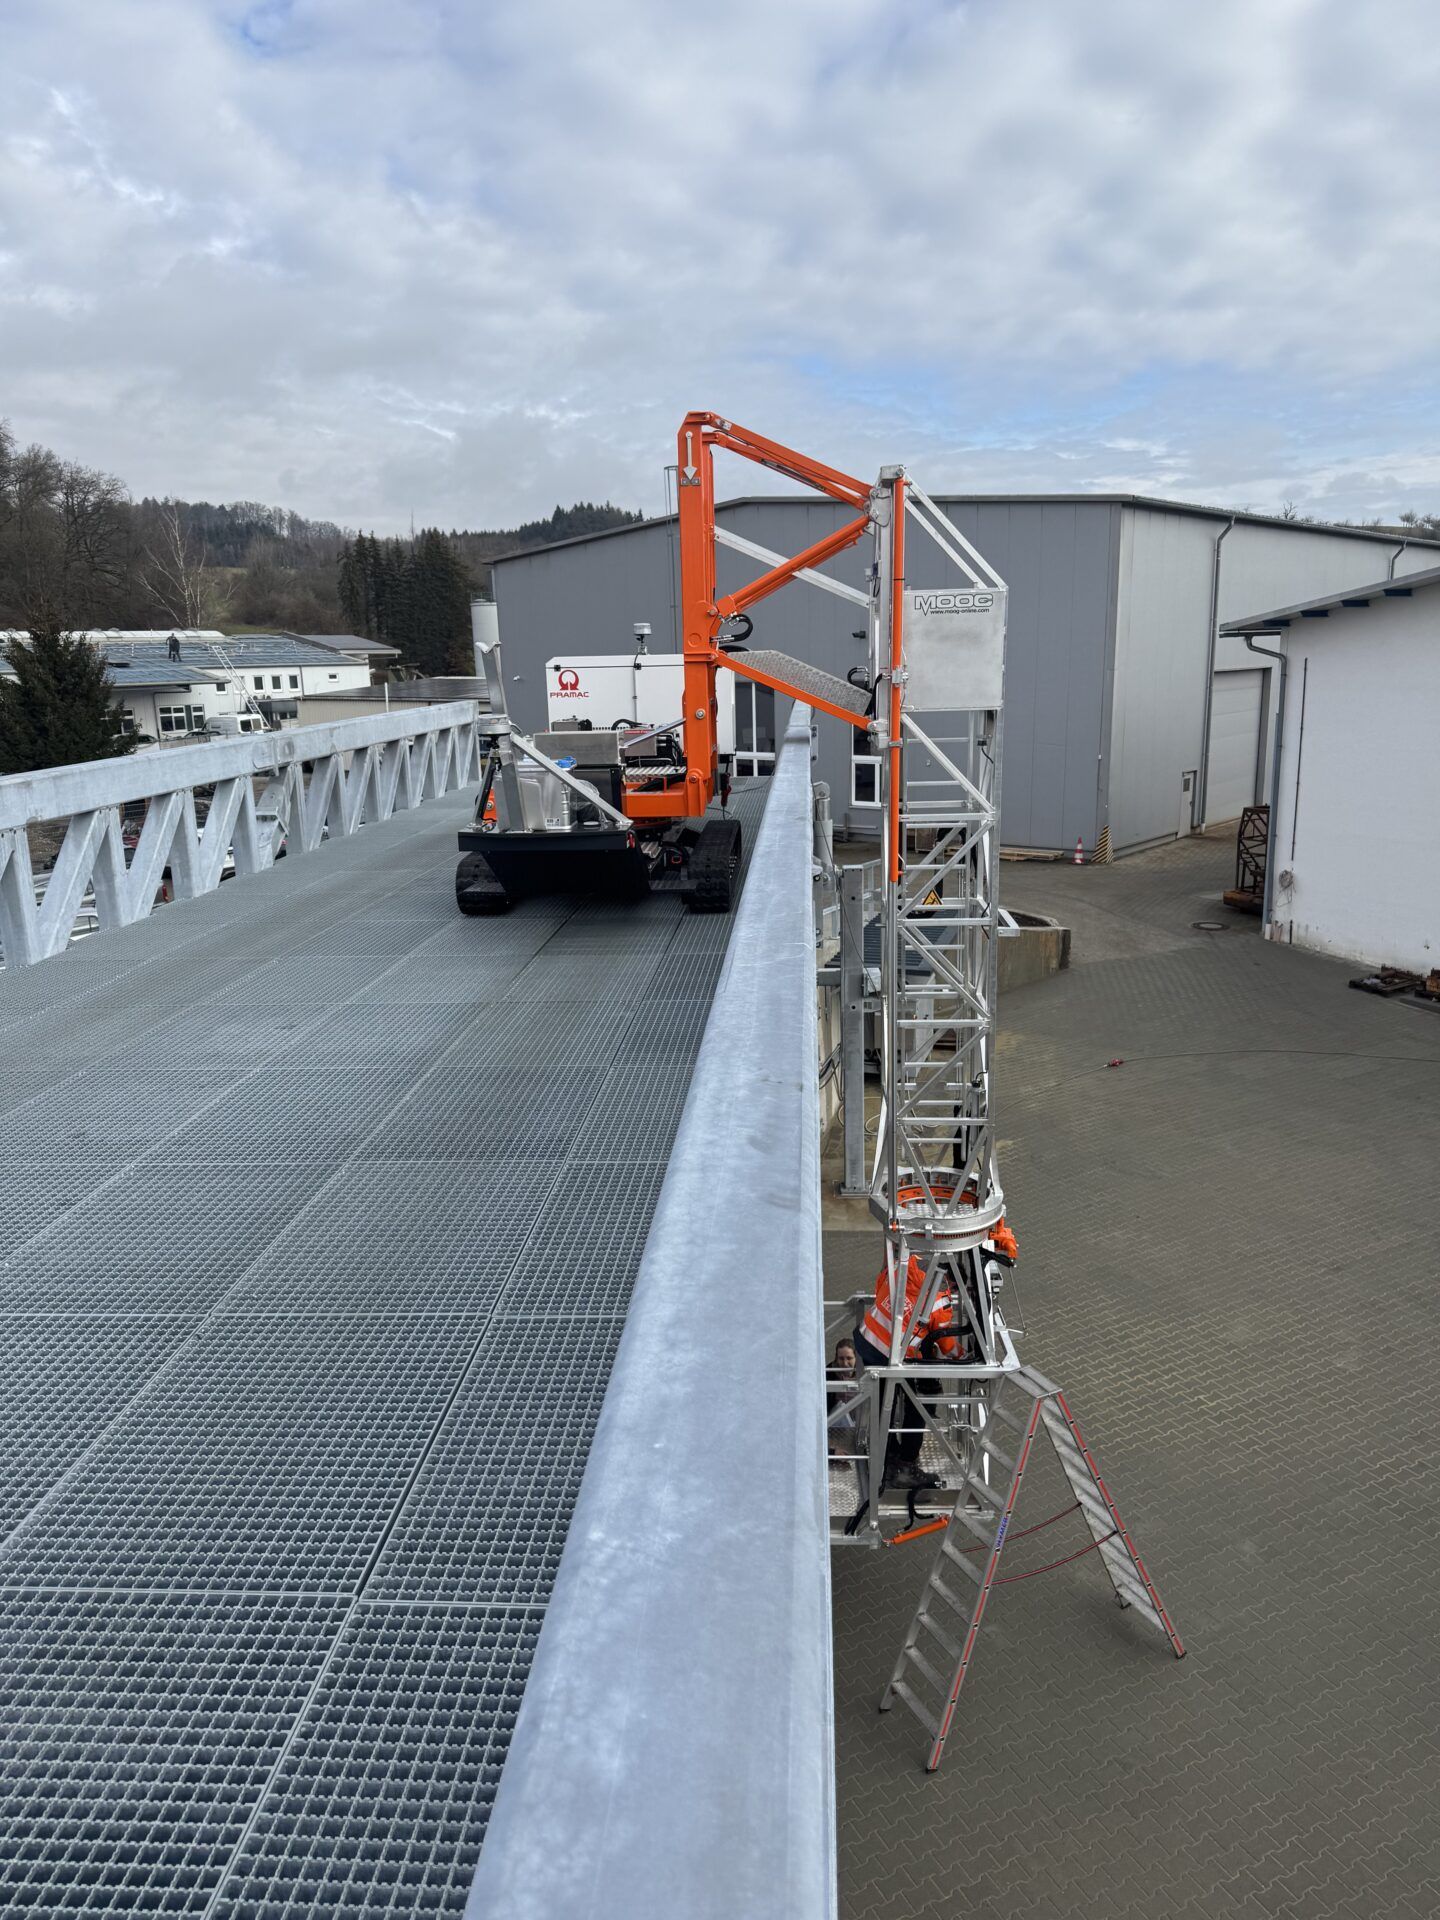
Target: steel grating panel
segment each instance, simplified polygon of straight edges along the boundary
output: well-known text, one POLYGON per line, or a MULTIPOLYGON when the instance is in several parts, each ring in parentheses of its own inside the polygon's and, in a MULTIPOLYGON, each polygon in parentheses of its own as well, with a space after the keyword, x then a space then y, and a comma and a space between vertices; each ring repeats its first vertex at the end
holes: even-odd
POLYGON ((557 1175, 555 1162, 506 1158, 471 1167, 463 1163, 375 1160, 342 1169, 322 1190, 311 1207, 292 1221, 221 1309, 226 1316, 247 1317, 264 1314, 477 1312, 497 1299, 557 1175))
POLYGON ((16 1249, 52 1224, 60 1214, 83 1202, 100 1187, 113 1180, 118 1170, 114 1156, 68 1155, 60 1159, 27 1151, 23 1154, 0 1156, 0 1302, 4 1302, 5 1259, 16 1249))
POLYGON ((626 1137, 635 1156, 663 1160, 668 1152, 683 1110, 691 1079, 691 1062, 660 1064, 632 1062, 615 1067, 602 1079, 596 1100, 572 1139, 571 1154, 574 1160, 611 1159, 614 1151, 614 1126, 611 1116, 618 1111, 626 1112, 626 1137))
POLYGON ((54 1596, 7 1596, 0 1689, 0 1910, 9 1915, 42 1911, 90 1916, 123 1912, 201 1914, 207 1904, 313 1685, 344 1611, 336 1602, 289 1595, 251 1599, 54 1596))
POLYGON ((187 1282, 197 1299, 216 1297, 247 1268, 251 1261, 282 1229, 313 1188, 304 1171, 289 1163, 262 1165, 237 1178, 235 1169, 174 1161, 162 1154, 105 1169, 95 1191, 65 1209, 54 1208, 25 1241, 6 1256, 0 1270, 0 1314, 19 1301, 21 1294, 50 1292, 49 1306, 58 1311, 75 1301, 101 1308, 111 1287, 123 1281, 187 1282))
MULTIPOLYGON (((731 923, 683 913, 676 900, 529 902, 500 922, 466 921, 453 912, 454 831, 464 803, 390 823, 11 978, 0 972, 0 1334, 18 1382, 0 1425, 0 1648, 25 1725, 5 1757, 0 1912, 461 1913, 731 923)), ((753 827, 764 789, 742 804, 753 827)))
POLYGON ((497 1321, 407 1502, 406 1511, 382 1552, 367 1593, 383 1598, 425 1601, 536 1601, 548 1598, 623 1324, 621 1316, 586 1323, 584 1343, 572 1339, 570 1318, 562 1308, 549 1321, 561 1338, 548 1346, 543 1363, 544 1396, 536 1396, 536 1332, 534 1319, 497 1321))
POLYGON ((70 1317, 47 1313, 27 1316, 11 1312, 0 1323, 0 1539, 13 1528, 83 1452, 189 1333, 189 1322, 182 1317, 162 1318, 150 1313, 129 1317, 70 1317))
POLYGON ((697 1053, 709 1010, 710 1000, 706 998, 648 999, 627 1025, 616 1051, 617 1064, 644 1063, 690 1063, 697 1053))
POLYGON ((58 1087, 0 1117, 0 1160, 12 1155, 32 1157, 45 1152, 83 1157, 113 1153, 117 1150, 148 1151, 158 1136, 200 1112, 216 1096, 214 1074, 179 1066, 172 1068, 135 1068, 128 1080, 121 1074, 85 1075, 73 1086, 58 1087))
POLYGON ((0 1586, 89 1583, 114 1588, 163 1587, 267 1589, 285 1585, 353 1591, 460 1377, 479 1330, 455 1319, 222 1321, 200 1333, 100 1440, 44 1507, 0 1545, 0 1586))
POLYGON ((349 1629, 249 1837, 221 1887, 215 1920, 351 1920, 461 1914, 541 1624, 540 1613, 472 1608, 398 1609, 362 1608, 349 1629))

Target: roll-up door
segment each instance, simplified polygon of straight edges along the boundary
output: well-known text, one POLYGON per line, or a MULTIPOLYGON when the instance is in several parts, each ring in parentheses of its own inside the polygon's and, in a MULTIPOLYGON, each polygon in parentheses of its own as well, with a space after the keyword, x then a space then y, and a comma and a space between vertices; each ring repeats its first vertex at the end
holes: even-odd
POLYGON ((1213 824, 1235 818, 1257 799, 1258 762, 1264 674, 1260 669, 1217 671, 1212 678, 1211 721, 1205 804, 1206 824, 1213 824))

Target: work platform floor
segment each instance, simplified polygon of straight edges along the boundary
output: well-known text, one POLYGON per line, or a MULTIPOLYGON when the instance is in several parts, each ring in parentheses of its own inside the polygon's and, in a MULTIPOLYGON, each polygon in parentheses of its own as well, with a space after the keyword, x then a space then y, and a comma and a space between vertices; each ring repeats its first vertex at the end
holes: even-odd
MULTIPOLYGON (((1026 1357, 1063 1386, 1190 1651, 1178 1664, 1155 1634, 1116 1607, 1092 1557, 996 1593, 939 1774, 924 1774, 924 1731, 904 1710, 875 1711, 928 1567, 929 1542, 881 1555, 839 1553, 833 1562, 842 1920, 1032 1920, 1041 1915, 1076 1920, 1369 1920, 1440 1912, 1440 1571, 1434 1467, 1440 1376, 1440 1016, 1348 991, 1352 965, 1261 942, 1255 922, 1218 906, 1233 871, 1233 845, 1198 839, 1101 868, 1006 866, 1006 904, 1055 914, 1076 930, 1070 971, 1002 999, 998 1089, 1004 1183, 1020 1245, 1026 1357)), ((876 1245, 867 1234, 827 1235, 828 1288, 873 1279, 876 1245)), ((1058 1558, 1086 1539, 1073 1518, 1011 1548, 1011 1573, 1058 1558)), ((1043 1518, 1068 1501, 1055 1476, 1025 1490, 1018 1520, 1043 1518)))
MULTIPOLYGON (((24 971, 0 975, 0 1913, 458 1916, 463 1906, 732 922, 659 898, 631 907, 537 901, 500 920, 463 920, 454 907, 455 836, 470 800, 430 805, 24 971)), ((736 803, 753 830, 763 789, 736 803)))

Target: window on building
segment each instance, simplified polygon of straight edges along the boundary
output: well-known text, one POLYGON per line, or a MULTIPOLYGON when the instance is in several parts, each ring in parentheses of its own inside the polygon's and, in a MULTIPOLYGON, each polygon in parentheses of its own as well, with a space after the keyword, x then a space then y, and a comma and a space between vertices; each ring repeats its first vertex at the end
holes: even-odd
POLYGON ((121 735, 133 735, 136 731, 136 724, 133 710, 127 707, 120 709, 119 722, 121 735))
POLYGON ((744 776, 773 773, 776 746, 775 729, 775 690, 737 678, 735 684, 736 774, 744 776))
POLYGON ((858 729, 851 729, 852 753, 851 804, 858 807, 878 807, 880 803, 880 758, 871 751, 872 744, 868 734, 858 729))
POLYGON ((185 704, 159 707, 157 711, 159 732, 163 735, 173 735, 204 731, 206 715, 202 706, 185 704))
POLYGON ((272 690, 280 690, 282 686, 282 676, 279 674, 272 674, 272 690))
POLYGON ((257 674, 253 676, 255 690, 259 691, 263 691, 264 687, 264 678, 263 674, 257 674))
POLYGON ((288 677, 288 681, 290 689, 298 689, 300 684, 299 675, 295 673, 291 673, 288 677))
POLYGON ((338 672, 330 672, 327 677, 331 680, 338 680, 338 672))

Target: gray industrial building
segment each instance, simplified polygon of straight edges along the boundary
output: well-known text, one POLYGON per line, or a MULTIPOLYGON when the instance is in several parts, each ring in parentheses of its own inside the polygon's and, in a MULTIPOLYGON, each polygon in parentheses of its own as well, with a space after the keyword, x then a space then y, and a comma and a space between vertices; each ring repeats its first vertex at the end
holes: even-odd
MULTIPOLYGON (((1233 817, 1264 794, 1276 694, 1269 665, 1216 629, 1256 608, 1293 603, 1371 579, 1434 567, 1440 543, 1371 529, 1321 526, 1119 494, 940 497, 942 507, 1010 584, 1002 835, 1011 848, 1055 852, 1104 845, 1117 854, 1233 817)), ((639 620, 651 624, 651 650, 678 648, 675 519, 668 517, 517 554, 494 562, 495 593, 514 717, 533 729, 545 721, 545 661, 558 655, 621 652, 639 620)), ((798 582, 755 608, 754 644, 775 647, 841 674, 865 659, 859 609, 798 582)), ((717 508, 719 524, 749 541, 789 555, 842 524, 846 509, 828 501, 798 496, 733 499, 717 508)), ((879 819, 862 735, 823 717, 817 724, 818 777, 829 783, 836 818, 860 834, 879 819)), ((742 685, 736 722, 742 744, 773 748, 773 712, 763 691, 742 685)), ((912 585, 959 584, 938 550, 921 542, 912 585)), ((762 563, 722 549, 718 579, 727 592, 764 569, 762 563)), ((840 555, 825 570, 854 586, 863 585, 864 547, 840 555)))

